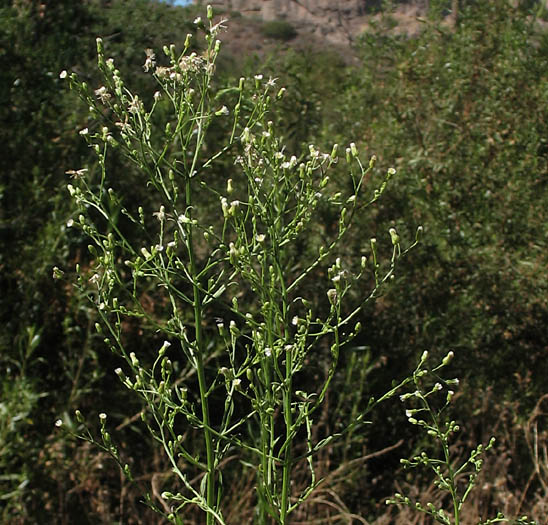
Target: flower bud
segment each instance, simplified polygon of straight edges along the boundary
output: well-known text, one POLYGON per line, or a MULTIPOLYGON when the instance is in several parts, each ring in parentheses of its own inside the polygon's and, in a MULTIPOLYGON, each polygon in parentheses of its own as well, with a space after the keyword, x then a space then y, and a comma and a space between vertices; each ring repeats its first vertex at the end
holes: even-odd
POLYGON ((399 244, 400 242, 400 238, 395 228, 390 228, 389 231, 391 237, 392 243, 395 246, 399 244))
POLYGON ((442 361, 442 365, 445 366, 452 360, 454 356, 454 352, 452 351, 450 351, 444 358, 442 361))

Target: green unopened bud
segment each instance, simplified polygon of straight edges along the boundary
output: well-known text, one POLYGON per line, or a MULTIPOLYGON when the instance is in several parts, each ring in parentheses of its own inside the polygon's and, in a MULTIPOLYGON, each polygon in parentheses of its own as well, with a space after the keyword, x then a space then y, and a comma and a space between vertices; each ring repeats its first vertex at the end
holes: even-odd
POLYGON ((417 229, 416 234, 416 242, 418 242, 421 240, 423 232, 423 226, 419 226, 417 229))
POLYGON ((217 323, 217 327, 219 334, 219 335, 223 337, 226 333, 224 323, 220 319, 217 323))
POLYGON ((221 200, 221 205, 223 213, 223 217, 226 218, 230 217, 229 216, 229 207, 228 200, 224 197, 222 197, 221 200))
POLYGON ((159 355, 161 356, 165 354, 166 350, 171 346, 171 344, 168 340, 164 341, 162 346, 159 351, 159 355))
POLYGON ((376 155, 372 155, 369 162, 369 167, 370 169, 374 167, 375 164, 377 159, 376 155))
POLYGON ((213 9, 211 5, 207 5, 207 16, 208 20, 212 20, 213 18, 213 9))
POLYGON ((233 193, 233 190, 232 179, 228 179, 227 184, 227 194, 229 194, 229 195, 233 193))
POLYGON ((327 291, 327 295, 329 300, 332 305, 335 305, 337 301, 337 290, 335 289, 330 289, 327 291))
POLYGON ((445 366, 452 360, 454 356, 454 352, 453 351, 449 351, 442 361, 442 365, 445 366))
POLYGON ((372 249, 373 261, 376 266, 377 257, 377 253, 376 250, 377 246, 377 242, 376 238, 371 238, 370 241, 371 251, 372 249))
POLYGON ((332 150, 331 155, 331 159, 334 160, 337 158, 338 148, 338 144, 334 144, 332 150))
POLYGON ((235 322, 232 319, 230 322, 229 328, 230 332, 233 337, 237 337, 240 335, 240 331, 237 326, 235 322))
POLYGON ((229 259, 231 263, 231 264, 235 264, 237 260, 238 252, 233 242, 232 241, 229 245, 229 259))
POLYGON ((390 228, 389 231, 391 238, 392 244, 395 246, 399 244, 400 242, 400 238, 395 228, 390 228))
POLYGON ((283 98, 286 92, 286 88, 284 87, 282 87, 278 92, 276 97, 278 100, 282 98, 283 98))
POLYGON ((132 364, 135 368, 139 367, 139 361, 136 356, 134 352, 131 352, 129 356, 132 364))
POLYGON ((358 153, 356 145, 353 141, 350 145, 350 148, 352 156, 355 158, 358 156, 358 153))
POLYGON ((235 216, 240 206, 240 202, 237 200, 230 202, 230 206, 228 212, 230 216, 235 216))

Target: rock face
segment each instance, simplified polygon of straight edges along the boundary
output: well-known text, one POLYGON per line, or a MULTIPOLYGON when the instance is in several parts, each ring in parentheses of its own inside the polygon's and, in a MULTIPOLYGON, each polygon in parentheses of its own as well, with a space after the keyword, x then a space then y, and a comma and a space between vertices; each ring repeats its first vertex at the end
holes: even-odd
MULTIPOLYGON (((243 16, 258 18, 264 21, 284 20, 296 26, 300 32, 305 31, 326 39, 334 43, 346 44, 365 29, 371 10, 380 4, 381 0, 215 0, 211 1, 212 6, 227 12, 240 12, 243 16)), ((406 16, 414 17, 419 14, 428 0, 415 0, 401 6, 399 10, 406 16)))
POLYGON ((341 16, 350 17, 355 17, 365 14, 367 0, 217 0, 214 4, 220 5, 231 10, 243 12, 241 14, 253 14, 261 16, 265 20, 270 20, 284 18, 293 20, 296 19, 304 22, 308 20, 314 21, 318 18, 324 19, 333 17, 336 19, 341 16))

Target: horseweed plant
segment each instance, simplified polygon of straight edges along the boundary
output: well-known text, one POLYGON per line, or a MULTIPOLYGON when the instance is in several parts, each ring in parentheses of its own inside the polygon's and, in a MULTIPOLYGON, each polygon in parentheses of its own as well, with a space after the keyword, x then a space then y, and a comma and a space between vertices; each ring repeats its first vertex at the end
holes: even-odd
MULTIPOLYGON (((180 488, 162 493, 164 514, 172 523, 182 523, 181 512, 190 503, 205 512, 207 524, 226 522, 222 510, 223 470, 229 450, 255 471, 257 523, 288 523, 288 516, 318 487, 314 460, 316 453, 334 439, 333 435, 316 442, 312 439, 313 416, 323 402, 337 367, 341 350, 361 331, 357 317, 364 304, 393 276, 397 260, 419 241, 402 250, 397 232, 391 229, 392 258, 382 271, 374 238, 368 244, 368 254, 350 268, 334 252, 347 232, 358 209, 378 200, 395 170, 389 169, 381 185, 365 198, 364 176, 373 169, 375 157, 363 165, 354 143, 346 149, 347 188, 331 194, 329 172, 339 160, 336 144, 329 155, 311 145, 300 159, 287 153, 268 116, 271 105, 285 93, 269 78, 240 79, 238 86, 215 91, 212 81, 221 42, 215 39, 221 25, 215 24, 209 7, 207 25, 197 18, 196 27, 205 33, 206 49, 200 54, 191 51, 193 38, 190 34, 180 55, 173 46, 164 47, 167 65, 157 65, 155 53, 148 49, 144 69, 153 76, 159 88, 149 102, 129 90, 111 59, 105 59, 102 41, 97 39, 98 62, 105 84, 93 91, 73 73, 61 73, 89 107, 97 127, 79 132, 98 155, 97 175, 85 169, 72 171, 76 181, 67 188, 82 212, 77 221, 69 221, 91 238, 92 275, 77 267, 77 285, 96 304, 102 323, 96 326, 107 346, 125 362, 116 372, 123 384, 143 399, 142 418, 152 436, 161 444, 180 488), (139 170, 133 188, 146 187, 146 202, 138 205, 120 195, 107 168, 107 153, 118 148, 139 170), (338 211, 334 237, 305 261, 299 250, 308 233, 313 234, 319 204, 338 211), (330 349, 330 368, 313 393, 296 389, 296 374, 306 368, 307 359, 314 348, 330 349), (140 363, 144 358, 128 350, 125 333, 132 318, 158 337, 155 358, 148 367, 140 363), (318 278, 322 265, 327 265, 324 317, 315 316, 312 302, 303 297, 304 284, 318 278), (371 292, 345 310, 342 304, 353 286, 367 277, 373 281, 371 292), (309 471, 307 486, 301 493, 292 489, 292 474, 298 461, 306 460, 309 471), (213 152, 207 138, 212 131, 226 130, 226 145, 213 152), (187 439, 189 427, 201 434, 201 444, 187 439), (231 170, 220 185, 215 171, 231 170), (212 202, 216 204, 218 220, 210 218, 212 202), (296 453, 296 437, 305 441, 296 453), (233 160, 226 169, 225 157, 233 160), (158 112, 165 123, 158 124, 158 112)), ((107 415, 101 414, 101 447, 114 457, 131 477, 107 431, 107 415)), ((397 392, 397 386, 369 405, 368 409, 397 392)), ((365 411, 348 424, 351 429, 364 422, 365 411)), ((88 430, 80 437, 95 442, 88 430)))
MULTIPOLYGON (((437 373, 449 364, 455 355, 450 351, 439 365, 431 369, 428 366, 428 352, 424 351, 413 375, 414 391, 400 395, 401 401, 410 405, 406 412, 409 423, 424 429, 428 437, 433 440, 441 450, 441 457, 431 457, 425 450, 408 460, 403 458, 401 462, 405 468, 427 467, 433 471, 435 478, 435 485, 441 494, 445 493, 449 495, 451 512, 431 502, 423 503, 397 492, 393 498, 388 499, 385 503, 407 506, 417 511, 428 515, 441 525, 460 525, 463 517, 463 505, 476 484, 483 465, 483 454, 494 446, 495 438, 491 438, 487 445, 479 444, 461 464, 451 456, 450 441, 451 436, 460 430, 459 426, 454 420, 446 421, 443 415, 453 398, 455 388, 459 382, 457 378, 443 379, 437 373), (441 403, 437 398, 442 395, 441 403), (436 405, 441 407, 436 409, 436 405)), ((516 520, 510 520, 499 512, 496 517, 481 521, 478 525, 486 525, 503 522, 510 522, 523 525, 535 525, 524 516, 516 520)))

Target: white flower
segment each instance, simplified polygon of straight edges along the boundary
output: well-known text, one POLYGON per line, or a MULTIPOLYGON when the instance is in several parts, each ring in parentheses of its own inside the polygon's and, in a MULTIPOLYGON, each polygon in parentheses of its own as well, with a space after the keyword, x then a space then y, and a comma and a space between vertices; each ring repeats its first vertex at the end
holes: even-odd
POLYGON ((135 114, 139 113, 142 108, 142 104, 137 95, 136 95, 131 102, 128 108, 128 112, 135 114))
POLYGON ((64 70, 60 72, 59 78, 64 79, 67 77, 67 72, 68 71, 64 70))
POLYGON ((87 127, 80 130, 79 134, 82 136, 88 135, 89 133, 89 131, 87 127))
POLYGON ((101 87, 95 90, 94 92, 97 97, 102 103, 106 103, 110 100, 111 96, 106 87, 102 86, 101 87))
POLYGON ((163 205, 161 205, 159 210, 158 212, 154 212, 153 215, 161 222, 163 222, 165 219, 165 209, 163 205))
POLYGON ((63 423, 61 419, 59 419, 55 421, 55 426, 57 427, 61 427, 63 423))
POLYGON ((282 169, 291 169, 296 166, 297 162, 297 160, 296 156, 293 155, 290 159, 289 161, 286 161, 281 164, 282 169))
POLYGON ((147 72, 155 66, 155 55, 153 50, 151 49, 146 49, 145 51, 146 55, 146 59, 144 64, 143 67, 144 71, 147 72))
MULTIPOLYGON (((87 168, 83 168, 79 170, 67 170, 65 173, 72 176, 74 178, 79 178, 85 175, 88 171, 88 169, 87 168)), ((71 195, 73 194, 71 191, 71 195)))

